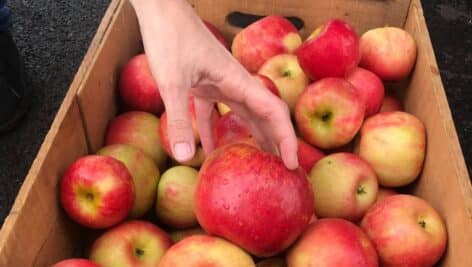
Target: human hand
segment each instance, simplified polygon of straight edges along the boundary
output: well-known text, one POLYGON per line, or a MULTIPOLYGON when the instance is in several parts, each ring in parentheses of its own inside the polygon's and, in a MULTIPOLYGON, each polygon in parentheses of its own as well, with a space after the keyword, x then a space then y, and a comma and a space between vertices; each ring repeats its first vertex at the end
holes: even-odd
POLYGON ((280 155, 288 169, 294 169, 298 167, 296 136, 290 120, 290 114, 286 104, 267 90, 244 69, 228 50, 224 48, 208 30, 189 4, 184 0, 131 0, 139 21, 145 49, 152 73, 158 85, 167 112, 169 140, 174 157, 179 161, 191 160, 195 152, 195 142, 188 108, 190 95, 194 96, 197 125, 202 145, 206 154, 214 150, 214 140, 211 122, 211 116, 215 102, 222 102, 226 104, 247 123, 255 139, 264 150, 280 155))

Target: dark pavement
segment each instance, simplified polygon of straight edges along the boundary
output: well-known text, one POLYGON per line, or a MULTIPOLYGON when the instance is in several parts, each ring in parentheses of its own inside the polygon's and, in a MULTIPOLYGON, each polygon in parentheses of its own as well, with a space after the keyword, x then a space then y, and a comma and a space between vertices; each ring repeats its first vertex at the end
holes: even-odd
MULTIPOLYGON (((34 88, 36 94, 31 111, 21 125, 13 132, 0 136, 0 226, 8 213, 20 187, 52 122, 66 92, 110 1, 102 0, 92 0, 82 1, 14 0, 8 2, 14 14, 14 28, 13 33, 21 53, 24 57, 28 76, 28 86, 34 88)), ((423 2, 427 22, 444 84, 464 153, 470 172, 472 164, 472 51, 472 1, 427 0, 423 2)))

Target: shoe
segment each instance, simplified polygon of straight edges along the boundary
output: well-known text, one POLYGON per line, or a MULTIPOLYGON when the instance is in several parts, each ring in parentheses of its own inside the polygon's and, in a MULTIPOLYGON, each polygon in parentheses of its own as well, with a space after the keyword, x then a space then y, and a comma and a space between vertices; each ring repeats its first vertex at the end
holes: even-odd
POLYGON ((0 133, 2 133, 13 129, 21 120, 27 112, 32 102, 32 90, 26 87, 24 67, 19 55, 17 48, 13 40, 10 32, 0 32, 0 133))

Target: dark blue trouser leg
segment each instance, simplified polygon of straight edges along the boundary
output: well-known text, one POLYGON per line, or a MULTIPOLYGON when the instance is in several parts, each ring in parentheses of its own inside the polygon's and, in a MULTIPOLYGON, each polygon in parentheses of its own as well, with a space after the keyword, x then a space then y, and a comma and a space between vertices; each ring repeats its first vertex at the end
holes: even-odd
POLYGON ((6 4, 6 0, 0 0, 0 31, 6 31, 10 30, 12 22, 11 19, 11 15, 10 10, 7 6, 6 4))

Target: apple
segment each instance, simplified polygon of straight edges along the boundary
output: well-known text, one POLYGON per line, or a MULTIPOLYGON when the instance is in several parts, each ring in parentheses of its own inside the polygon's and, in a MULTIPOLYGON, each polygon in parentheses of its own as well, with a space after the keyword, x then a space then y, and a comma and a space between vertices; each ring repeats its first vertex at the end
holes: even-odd
POLYGON ((223 239, 216 237, 205 235, 195 235, 186 238, 173 245, 164 255, 158 267, 194 267, 207 266, 230 267, 256 267, 250 255, 240 248, 233 244, 223 239))
POLYGON ((377 197, 375 202, 379 202, 388 197, 394 195, 398 194, 395 190, 387 188, 379 188, 378 190, 377 197))
POLYGON ((167 162, 167 156, 160 139, 157 130, 160 124, 158 118, 152 114, 139 111, 130 111, 122 114, 114 118, 109 124, 107 133, 105 139, 105 145, 122 144, 128 144, 140 149, 154 160, 159 168, 163 170, 167 162))
POLYGON ((226 49, 230 50, 230 46, 221 32, 218 28, 209 22, 204 20, 204 23, 207 28, 213 35, 226 49))
POLYGON ((312 168, 319 160, 325 156, 324 152, 316 148, 305 142, 301 139, 297 138, 298 145, 298 149, 297 154, 299 163, 302 168, 308 173, 310 172, 312 168))
POLYGON ((251 145, 243 143, 234 143, 215 150, 206 159, 199 173, 195 195, 195 210, 198 221, 204 230, 211 235, 221 236, 257 256, 269 257, 282 251, 292 244, 298 236, 306 227, 313 213, 313 194, 305 173, 301 168, 291 171, 287 169, 281 159, 272 154, 260 150, 251 145))
POLYGON ((415 41, 411 35, 403 29, 394 27, 383 27, 369 30, 362 35, 360 39, 361 60, 359 65, 377 74, 381 79, 389 81, 397 81, 406 78, 412 70, 416 60, 417 49, 415 41))
POLYGON ((159 92, 159 90, 155 80, 152 74, 145 54, 139 54, 139 55, 132 57, 129 61, 123 68, 121 72, 118 87, 121 98, 127 110, 143 111, 159 115, 164 109, 164 104, 159 92))
POLYGON ((166 225, 179 229, 192 227, 197 225, 194 209, 194 196, 198 173, 198 171, 188 166, 176 166, 165 171, 160 179, 157 191, 156 210, 157 217, 166 225))
POLYGON ((130 145, 118 144, 104 147, 97 152, 98 155, 109 156, 121 161, 127 168, 131 175, 133 180, 135 191, 135 199, 133 207, 129 215, 130 218, 137 218, 143 216, 153 206, 160 174, 159 170, 154 161, 140 150, 130 145))
POLYGON ((267 259, 257 262, 256 267, 285 267, 287 266, 285 260, 282 258, 278 257, 275 257, 267 259))
POLYGON ((274 15, 270 16, 267 16, 253 23, 242 30, 235 36, 232 45, 232 51, 233 55, 248 71, 253 73, 257 72, 262 65, 270 58, 279 54, 288 53, 292 53, 299 47, 302 42, 301 38, 293 24, 288 20, 283 17, 274 15))
POLYGON ((360 134, 359 142, 356 143, 355 152, 372 166, 378 176, 379 184, 385 187, 395 187, 407 185, 415 180, 421 172, 425 156, 426 144, 426 131, 422 122, 413 115, 399 111, 393 112, 385 112, 377 114, 367 119, 362 127, 360 134))
POLYGON ((124 164, 114 158, 105 156, 89 155, 80 158, 70 165, 65 172, 61 180, 60 197, 60 201, 67 214, 76 222, 88 228, 101 229, 112 226, 122 221, 127 217, 133 206, 135 198, 135 191, 132 178, 128 170, 124 164))
POLYGON ((287 104, 292 112, 292 114, 298 97, 308 84, 311 82, 301 68, 295 55, 291 54, 280 54, 267 60, 260 68, 258 73, 266 76, 274 82, 282 98, 287 104))
POLYGON ((350 153, 336 153, 327 156, 318 161, 311 171, 309 177, 314 195, 315 214, 320 218, 331 217, 342 218, 347 220, 354 221, 360 220, 367 210, 376 200, 378 188, 377 178, 372 168, 363 160, 357 155, 350 153))
POLYGON ((403 111, 403 106, 399 99, 393 95, 388 93, 387 93, 384 98, 379 112, 398 111, 403 111))
POLYGON ((242 118, 235 114, 234 112, 230 111, 219 118, 214 125, 214 132, 216 147, 219 147, 230 143, 244 140, 250 137, 251 133, 242 118))
POLYGON ((378 267, 378 258, 374 246, 367 236, 359 227, 348 221, 342 219, 330 218, 325 219, 321 219, 310 225, 300 238, 290 250, 287 255, 287 264, 291 267, 299 267, 314 266, 321 267, 344 266, 349 266, 378 267))
POLYGON ((175 243, 179 242, 181 240, 190 236, 197 235, 205 235, 206 233, 201 227, 197 227, 195 228, 180 230, 172 231, 170 234, 172 241, 175 243))
POLYGON ((52 267, 102 267, 97 264, 89 260, 83 259, 73 258, 75 259, 67 259, 59 262, 51 266, 52 267))
POLYGON ((365 117, 369 117, 374 114, 378 113, 381 107, 384 97, 384 93, 385 89, 381 79, 373 73, 365 69, 357 67, 347 75, 346 80, 352 84, 357 90, 366 107, 365 113, 365 117))
POLYGON ((388 197, 372 206, 368 211, 362 221, 361 226, 375 245, 380 259, 381 266, 434 266, 444 253, 446 248, 447 238, 446 228, 444 222, 434 208, 425 201, 415 196, 409 195, 398 194, 393 196, 388 197))
POLYGON ((157 266, 164 254, 170 247, 172 243, 170 238, 167 233, 152 223, 138 220, 134 220, 123 223, 107 231, 96 240, 92 246, 89 258, 93 261, 104 267, 119 267, 123 266, 130 267, 140 267, 157 266))
MULTIPOLYGON (((253 74, 251 75, 264 85, 263 86, 276 96, 280 97, 279 91, 275 84, 274 84, 272 80, 265 76, 260 74, 253 74)), ((220 102, 218 103, 217 104, 217 108, 220 115, 224 115, 225 114, 231 110, 227 105, 221 102, 220 102)))
POLYGON ((364 118, 365 106, 354 87, 348 82, 340 78, 325 78, 310 85, 304 90, 296 102, 295 113, 296 124, 300 133, 306 142, 323 149, 333 149, 344 145, 350 142, 355 136, 362 124, 364 118))
POLYGON ((296 54, 301 67, 310 78, 314 80, 330 77, 343 77, 358 65, 360 58, 359 39, 354 29, 348 24, 341 20, 335 19, 327 22, 326 25, 321 26, 314 31, 300 47, 296 50, 296 54))

